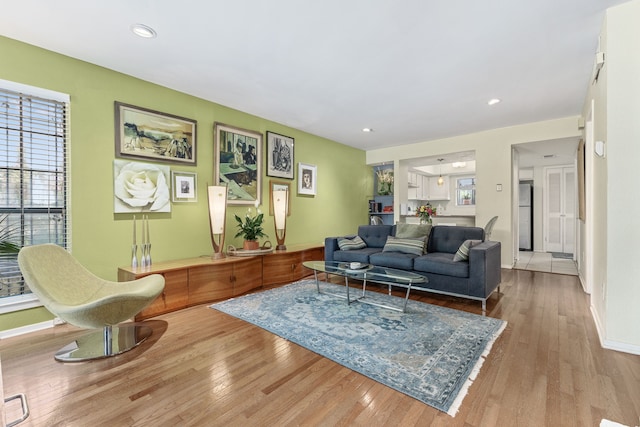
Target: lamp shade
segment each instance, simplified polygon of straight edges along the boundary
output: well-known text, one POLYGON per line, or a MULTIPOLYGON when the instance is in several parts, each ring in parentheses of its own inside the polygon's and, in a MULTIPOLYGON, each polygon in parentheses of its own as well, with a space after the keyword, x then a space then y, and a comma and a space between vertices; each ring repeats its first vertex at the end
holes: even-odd
POLYGON ((274 218, 276 237, 278 244, 276 249, 282 250, 287 248, 284 243, 286 232, 286 219, 288 207, 288 192, 286 188, 272 191, 274 218))
POLYGON ((220 256, 222 251, 222 247, 224 240, 226 217, 227 187, 225 186, 208 186, 208 199, 211 235, 214 252, 214 256, 220 256))

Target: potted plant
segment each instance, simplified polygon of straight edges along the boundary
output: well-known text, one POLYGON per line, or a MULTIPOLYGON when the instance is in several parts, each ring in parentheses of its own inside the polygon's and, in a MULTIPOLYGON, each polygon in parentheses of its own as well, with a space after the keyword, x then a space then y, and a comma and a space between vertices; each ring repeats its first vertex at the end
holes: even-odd
POLYGON ((20 250, 20 246, 12 241, 12 237, 14 237, 15 228, 11 228, 10 226, 4 224, 5 220, 9 219, 7 215, 3 215, 0 219, 0 255, 13 255, 17 254, 20 250))
POLYGON ((248 250, 255 250, 259 248, 258 238, 263 237, 267 237, 263 230, 262 224, 263 222, 263 213, 259 213, 255 216, 251 216, 251 210, 250 208, 245 216, 244 220, 238 216, 234 215, 237 222, 238 231, 234 237, 244 237, 243 249, 248 250))

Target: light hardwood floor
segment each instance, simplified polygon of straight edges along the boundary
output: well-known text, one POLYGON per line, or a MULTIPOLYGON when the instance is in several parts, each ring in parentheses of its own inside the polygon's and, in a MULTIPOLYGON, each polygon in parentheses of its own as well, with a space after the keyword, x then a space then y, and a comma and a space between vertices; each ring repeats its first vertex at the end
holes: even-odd
MULTIPOLYGON (((502 293, 488 300, 488 315, 507 320, 509 324, 496 343, 454 418, 261 329, 202 305, 148 320, 155 333, 143 346, 119 357, 83 364, 61 364, 53 360, 53 353, 83 331, 68 325, 0 341, 5 396, 25 392, 32 412, 24 426, 278 426, 282 425, 503 426, 598 426, 602 417, 631 426, 640 425, 640 356, 601 349, 588 306, 588 300, 575 276, 516 270, 503 270, 502 293)), ((480 314, 479 302, 417 293, 412 298, 480 314)), ((17 408, 7 408, 10 420, 16 417, 17 408)))

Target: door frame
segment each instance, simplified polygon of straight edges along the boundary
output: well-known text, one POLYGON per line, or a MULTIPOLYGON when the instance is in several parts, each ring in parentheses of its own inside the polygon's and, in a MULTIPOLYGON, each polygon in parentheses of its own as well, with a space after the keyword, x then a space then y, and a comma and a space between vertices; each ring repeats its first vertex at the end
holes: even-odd
MULTIPOLYGON (((548 201, 549 192, 548 183, 548 174, 550 169, 563 169, 561 173, 562 177, 561 182, 564 187, 562 191, 571 191, 574 198, 573 227, 573 240, 572 244, 573 248, 572 252, 574 261, 578 250, 578 242, 577 238, 579 233, 577 208, 579 199, 578 197, 577 182, 578 176, 576 162, 571 164, 547 166, 543 168, 543 175, 544 179, 543 186, 543 192, 544 196, 542 201, 543 203, 543 248, 544 252, 550 252, 548 235, 549 229, 549 210, 548 201), (573 181, 573 185, 571 189, 567 188, 566 183, 564 169, 571 169, 574 177, 573 181)), ((562 220, 561 234, 565 234, 566 221, 562 220)), ((564 241, 564 236, 559 237, 564 241)), ((563 251, 565 250, 563 243, 563 251)))

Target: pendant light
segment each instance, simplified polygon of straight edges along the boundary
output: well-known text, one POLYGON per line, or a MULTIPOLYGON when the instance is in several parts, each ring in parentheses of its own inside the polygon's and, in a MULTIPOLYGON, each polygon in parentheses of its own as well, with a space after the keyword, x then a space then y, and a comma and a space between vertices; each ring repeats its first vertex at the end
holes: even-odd
POLYGON ((445 159, 441 158, 440 158, 436 160, 441 163, 440 164, 440 173, 439 177, 437 181, 437 185, 439 186, 443 186, 444 182, 444 180, 442 176, 442 161, 445 159))

